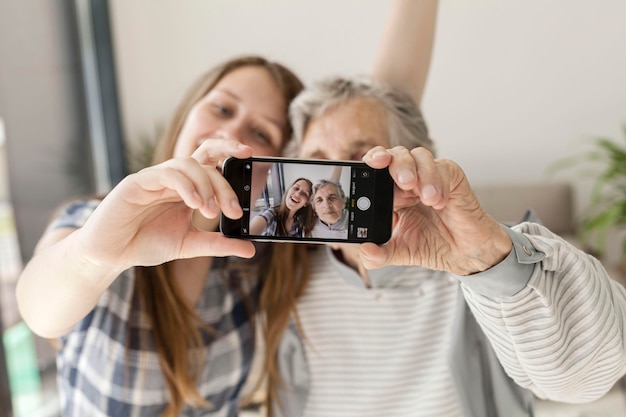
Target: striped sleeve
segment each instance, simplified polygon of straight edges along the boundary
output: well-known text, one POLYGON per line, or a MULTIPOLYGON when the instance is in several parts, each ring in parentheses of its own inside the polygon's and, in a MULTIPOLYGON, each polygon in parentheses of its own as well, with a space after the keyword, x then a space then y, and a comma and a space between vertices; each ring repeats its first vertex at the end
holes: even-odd
MULTIPOLYGON (((530 223, 523 223, 512 228, 522 234, 532 246, 532 251, 528 250, 528 257, 537 259, 526 285, 514 294, 498 297, 472 287, 471 277, 465 277, 462 287, 465 297, 473 313, 491 342, 500 361, 509 375, 520 385, 531 390, 540 398, 563 402, 578 403, 593 401, 605 394, 626 371, 624 356, 626 305, 626 292, 623 286, 610 278, 598 260, 582 252, 541 225, 530 223)), ((507 280, 509 276, 501 275, 494 279, 507 280)))

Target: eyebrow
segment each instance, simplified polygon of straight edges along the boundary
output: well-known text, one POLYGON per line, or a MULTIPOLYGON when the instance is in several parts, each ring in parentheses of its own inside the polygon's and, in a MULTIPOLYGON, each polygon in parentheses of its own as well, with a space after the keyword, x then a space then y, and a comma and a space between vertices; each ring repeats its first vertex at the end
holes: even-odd
POLYGON ((368 138, 366 139, 361 139, 353 143, 350 147, 352 149, 362 149, 360 148, 366 147, 371 148, 376 146, 372 143, 376 141, 375 138, 368 138))
MULTIPOLYGON (((335 192, 333 192, 326 195, 327 200, 329 198, 335 197, 339 197, 339 193, 335 192)), ((316 193, 315 195, 315 199, 321 199, 323 198, 316 193)))
MULTIPOLYGON (((376 140, 373 138, 369 138, 367 139, 361 139, 353 143, 349 146, 348 151, 352 152, 352 151, 365 149, 369 150, 378 145, 375 144, 376 140)), ((323 159, 329 159, 324 150, 318 148, 312 153, 308 155, 308 158, 323 159)))

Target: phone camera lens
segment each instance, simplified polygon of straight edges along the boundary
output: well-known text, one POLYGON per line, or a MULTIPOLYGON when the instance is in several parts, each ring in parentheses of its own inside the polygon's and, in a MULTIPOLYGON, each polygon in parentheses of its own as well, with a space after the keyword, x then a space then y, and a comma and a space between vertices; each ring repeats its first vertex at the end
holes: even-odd
POLYGON ((370 174, 368 171, 362 171, 361 173, 361 177, 364 178, 369 178, 370 174))

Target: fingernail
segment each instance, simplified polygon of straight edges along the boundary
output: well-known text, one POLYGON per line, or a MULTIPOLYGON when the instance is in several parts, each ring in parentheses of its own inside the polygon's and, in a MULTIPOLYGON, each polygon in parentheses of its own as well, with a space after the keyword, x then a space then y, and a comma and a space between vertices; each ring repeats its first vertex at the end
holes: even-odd
POLYGON ((236 199, 232 199, 230 202, 231 207, 235 209, 236 210, 240 210, 241 208, 238 200, 236 199))
POLYGON ((432 185, 426 185, 422 190, 422 198, 425 199, 429 199, 437 195, 437 191, 435 187, 432 185))
POLYGON ((374 159, 380 158, 387 155, 387 152, 383 151, 378 151, 373 154, 372 157, 374 159))
POLYGON ((213 198, 210 198, 207 202, 206 204, 208 209, 212 211, 216 211, 217 209, 216 203, 215 202, 213 198))
POLYGON ((398 181, 400 183, 409 183, 415 180, 415 174, 410 170, 400 170, 397 175, 398 181))

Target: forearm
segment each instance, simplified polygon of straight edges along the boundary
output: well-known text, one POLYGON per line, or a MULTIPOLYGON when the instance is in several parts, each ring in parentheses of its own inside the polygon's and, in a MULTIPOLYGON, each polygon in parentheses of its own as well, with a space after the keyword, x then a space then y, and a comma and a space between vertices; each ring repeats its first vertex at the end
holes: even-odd
POLYGON ((92 310, 101 295, 121 271, 93 264, 83 256, 78 237, 80 229, 60 241, 37 252, 25 267, 18 280, 17 291, 18 307, 23 318, 32 330, 42 337, 54 338, 64 335, 81 319, 92 310))
POLYGON ((419 105, 421 101, 430 66, 434 40, 438 2, 437 0, 398 0, 393 2, 390 12, 385 25, 382 39, 379 45, 372 72, 374 79, 410 93, 419 105))
MULTIPOLYGON (((501 287, 495 291, 514 291, 514 294, 504 295, 487 294, 479 287, 473 288, 469 277, 464 278, 463 290, 468 303, 508 373, 520 385, 530 389, 539 397, 568 402, 584 402, 593 400, 605 394, 624 372, 624 333, 626 294, 623 287, 610 279, 598 261, 579 252, 569 244, 538 225, 525 224, 524 229, 533 248, 519 258, 523 262, 528 259, 531 270, 528 282, 519 290, 514 289, 520 282, 509 288, 501 287), (539 254, 546 255, 540 260, 531 260, 539 254)), ((502 275, 503 281, 509 277, 502 275)))
POLYGON ((267 221, 263 216, 259 215, 258 215, 254 217, 250 223, 250 231, 249 231, 251 235, 261 235, 264 231, 267 226, 267 221))

